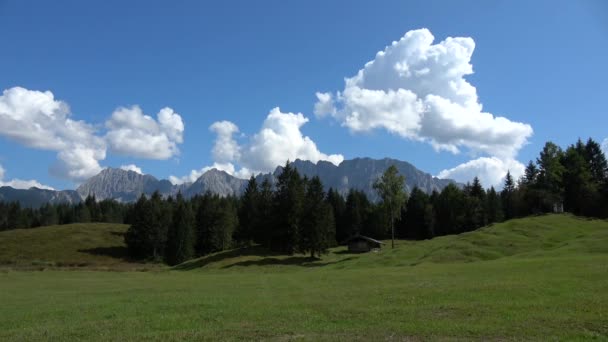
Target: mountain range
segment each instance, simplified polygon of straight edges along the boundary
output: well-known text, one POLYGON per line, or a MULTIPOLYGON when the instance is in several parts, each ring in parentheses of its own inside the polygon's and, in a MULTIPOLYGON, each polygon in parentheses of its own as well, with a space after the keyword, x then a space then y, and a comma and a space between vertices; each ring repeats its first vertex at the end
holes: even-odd
MULTIPOLYGON (((107 168, 82 184, 75 190, 56 191, 31 188, 26 190, 0 187, 0 201, 19 201, 22 206, 38 207, 46 203, 77 203, 89 195, 95 195, 97 200, 112 199, 123 202, 133 202, 143 194, 150 195, 156 191, 165 196, 173 196, 180 192, 187 198, 209 192, 225 196, 242 194, 249 180, 237 178, 223 171, 212 169, 200 176, 195 182, 176 185, 165 179, 160 180, 151 175, 145 175, 130 171, 112 168, 107 168)), ((309 161, 297 160, 291 163, 301 174, 310 177, 319 176, 326 189, 333 188, 345 196, 350 189, 359 189, 366 193, 371 200, 377 200, 377 195, 373 189, 373 182, 391 165, 395 165, 406 180, 406 188, 409 193, 415 186, 430 194, 434 190, 440 191, 449 184, 455 182, 449 179, 439 179, 418 169, 408 162, 391 159, 356 158, 344 161, 338 166, 326 161, 320 161, 316 164, 309 161)), ((273 173, 256 175, 259 184, 267 178, 274 185, 277 178, 282 171, 282 167, 278 166, 273 173)))

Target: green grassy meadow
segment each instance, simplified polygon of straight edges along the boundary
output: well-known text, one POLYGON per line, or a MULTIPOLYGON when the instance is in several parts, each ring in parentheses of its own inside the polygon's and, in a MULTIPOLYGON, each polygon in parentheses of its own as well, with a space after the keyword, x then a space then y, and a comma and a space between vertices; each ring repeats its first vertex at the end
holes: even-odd
POLYGON ((120 251, 124 245, 119 233, 126 226, 92 225, 46 227, 23 231, 0 232, 0 297, 0 340, 276 340, 280 341, 305 340, 608 340, 608 221, 582 219, 567 215, 548 215, 509 221, 469 233, 419 242, 399 241, 396 249, 386 248, 377 253, 349 254, 341 246, 320 259, 312 261, 304 256, 275 255, 255 247, 224 252, 191 261, 170 269, 159 265, 141 265, 128 261, 120 251), (105 244, 95 254, 81 251, 99 248, 92 245, 78 246, 86 238, 65 238, 84 230, 105 244), (86 255, 87 265, 79 265, 82 254, 86 255))

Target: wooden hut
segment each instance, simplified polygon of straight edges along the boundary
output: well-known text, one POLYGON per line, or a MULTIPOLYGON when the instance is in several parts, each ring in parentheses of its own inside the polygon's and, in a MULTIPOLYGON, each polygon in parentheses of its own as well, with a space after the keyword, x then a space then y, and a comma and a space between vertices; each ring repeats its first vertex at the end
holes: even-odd
POLYGON ((383 242, 364 236, 360 235, 356 235, 348 239, 346 242, 348 244, 348 248, 349 252, 356 253, 361 253, 368 252, 375 249, 380 249, 383 242))

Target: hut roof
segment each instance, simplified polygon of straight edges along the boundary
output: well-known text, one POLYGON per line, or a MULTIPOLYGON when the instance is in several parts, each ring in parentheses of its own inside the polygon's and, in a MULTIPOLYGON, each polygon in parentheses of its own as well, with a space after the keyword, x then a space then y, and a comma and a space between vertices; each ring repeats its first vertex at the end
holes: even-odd
POLYGON ((360 235, 355 235, 344 241, 344 243, 348 243, 354 240, 365 240, 374 243, 381 244, 385 244, 384 242, 376 240, 372 238, 366 236, 360 235))

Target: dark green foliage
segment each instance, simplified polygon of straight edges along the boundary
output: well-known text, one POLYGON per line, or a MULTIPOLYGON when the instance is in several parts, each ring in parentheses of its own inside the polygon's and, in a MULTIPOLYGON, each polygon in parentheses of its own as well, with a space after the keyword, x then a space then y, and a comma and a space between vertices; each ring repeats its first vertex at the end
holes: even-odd
POLYGON ((503 190, 501 193, 502 206, 504 214, 504 218, 507 220, 516 217, 515 206, 515 202, 514 198, 515 194, 515 183, 509 170, 506 175, 503 190))
POLYGON ((489 224, 497 222, 502 222, 504 218, 504 214, 503 213, 501 200, 499 194, 495 190, 493 186, 487 191, 486 203, 487 223, 489 224))
POLYGON ((398 236, 402 238, 420 240, 433 238, 435 234, 434 229, 434 217, 433 208, 429 197, 430 196, 415 186, 410 195, 407 204, 402 215, 402 219, 398 222, 396 227, 398 236))
MULTIPOLYGON (((344 225, 344 229, 343 233, 346 239, 355 235, 364 233, 365 227, 370 221, 371 209, 371 205, 365 193, 358 190, 350 189, 345 202, 344 225)), ((338 242, 344 242, 341 238, 338 242)))
POLYGON ((170 265, 176 265, 194 257, 194 216, 190 202, 184 201, 182 195, 178 193, 174 206, 172 220, 167 236, 165 255, 165 261, 170 265))
POLYGON ((268 247, 271 243, 272 237, 272 231, 274 220, 274 211, 273 213, 274 205, 274 194, 270 182, 266 179, 261 184, 256 207, 257 212, 259 215, 254 222, 255 222, 253 229, 253 240, 258 243, 268 247))
POLYGON ((274 218, 271 242, 269 248, 291 254, 296 253, 299 239, 298 233, 301 228, 301 222, 304 199, 304 182, 295 168, 287 161, 282 173, 278 176, 274 198, 274 218))
POLYGON ((318 176, 314 176, 307 184, 302 218, 301 223, 301 229, 299 233, 299 251, 303 253, 310 253, 310 256, 325 254, 328 248, 335 245, 335 224, 333 211, 331 205, 325 201, 325 195, 322 184, 318 176))
POLYGON ((233 198, 222 198, 216 194, 206 193, 205 195, 194 199, 198 206, 196 214, 196 255, 204 255, 220 251, 230 248, 233 244, 232 236, 238 224, 236 204, 233 198))
POLYGON ((407 195, 405 189, 405 177, 399 174, 398 170, 393 164, 387 168, 381 177, 379 177, 373 185, 373 187, 377 192, 381 200, 382 206, 386 212, 390 224, 391 232, 392 248, 394 248, 394 226, 395 220, 400 218, 402 208, 407 201, 407 195))
POLYGON ((435 212, 436 221, 435 228, 436 235, 441 235, 456 234, 467 230, 465 225, 466 221, 466 200, 464 192, 455 185, 453 184, 448 184, 439 195, 433 205, 435 212))
POLYGON ((341 242, 345 240, 350 237, 349 229, 346 222, 346 202, 343 196, 336 190, 329 188, 327 195, 327 202, 331 205, 334 217, 335 226, 336 232, 336 236, 335 238, 337 242, 341 242))
POLYGON ((235 233, 235 239, 239 244, 248 245, 254 240, 254 235, 257 226, 260 226, 257 222, 260 218, 258 211, 259 192, 257 183, 255 177, 251 176, 244 193, 241 198, 238 212, 239 224, 235 233))

